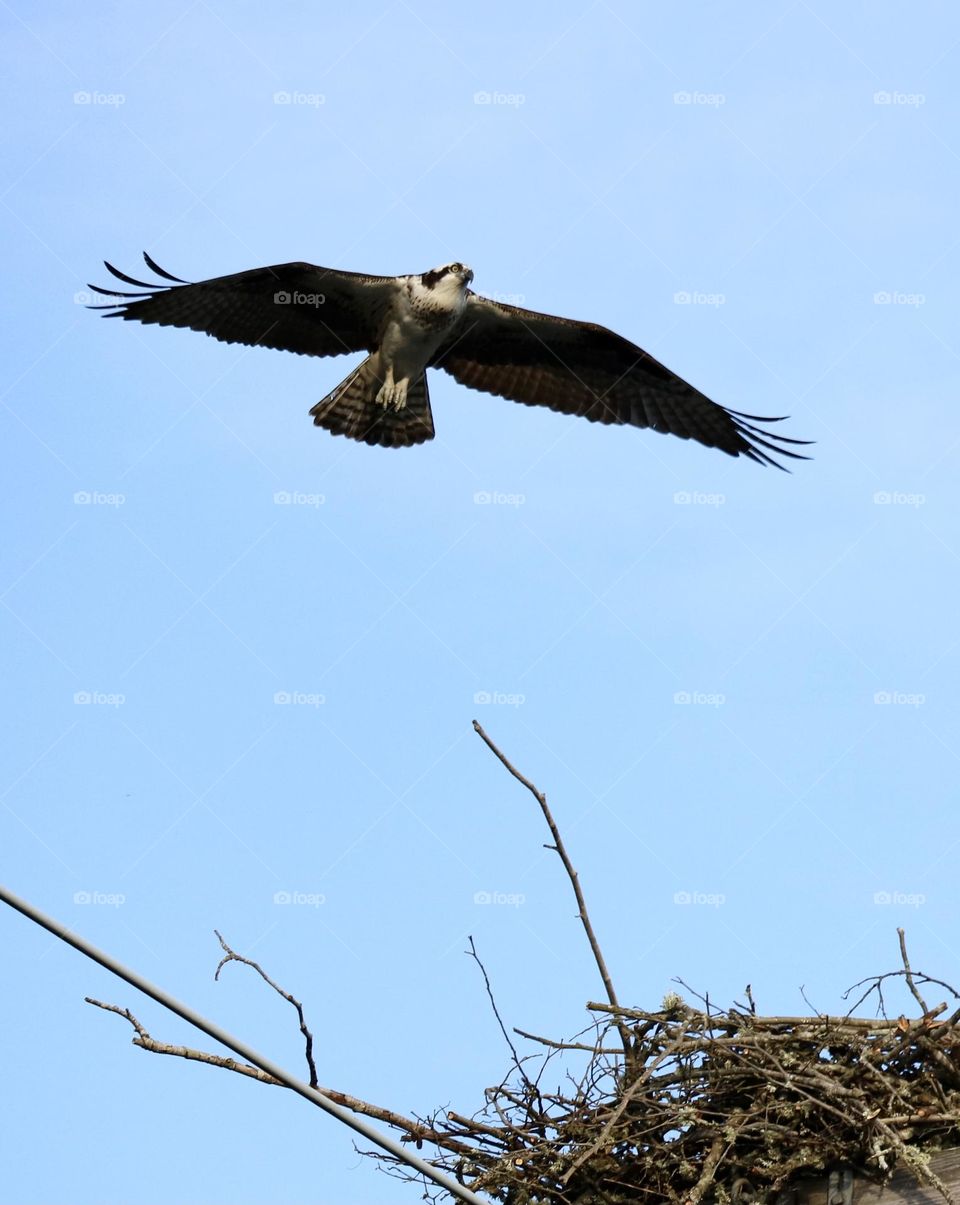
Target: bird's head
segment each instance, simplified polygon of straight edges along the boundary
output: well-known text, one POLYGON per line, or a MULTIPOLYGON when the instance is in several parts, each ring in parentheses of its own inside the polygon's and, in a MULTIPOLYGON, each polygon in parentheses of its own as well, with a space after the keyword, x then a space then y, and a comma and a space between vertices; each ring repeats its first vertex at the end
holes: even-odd
POLYGON ((474 273, 470 267, 460 262, 454 262, 436 268, 422 274, 421 279, 423 286, 428 289, 435 289, 440 285, 453 286, 463 289, 474 279, 474 273))

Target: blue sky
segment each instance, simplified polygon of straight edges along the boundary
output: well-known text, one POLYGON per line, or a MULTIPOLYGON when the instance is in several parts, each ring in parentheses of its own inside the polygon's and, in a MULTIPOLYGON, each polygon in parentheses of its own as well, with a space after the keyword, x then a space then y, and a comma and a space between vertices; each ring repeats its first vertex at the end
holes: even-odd
MULTIPOLYGON (((473 717, 548 794, 580 875, 622 1000, 655 1006, 677 976, 727 1002, 749 982, 763 1010, 839 1009, 848 984, 897 964, 896 926, 907 927, 915 966, 956 981, 958 717, 957 327, 960 16, 947 4, 900 5, 539 3, 461 7, 416 0, 341 6, 184 3, 31 6, 15 0, 0 11, 6 102, 2 404, 4 539, 0 588, 6 738, 0 751, 2 880, 292 1069, 302 1058, 289 1010, 234 966, 217 985, 215 926, 306 1003, 323 1083, 402 1111, 473 1110, 508 1062, 466 941, 473 934, 507 1023, 558 1037, 578 1031, 601 988, 539 813, 471 732, 473 717), (458 258, 473 265, 477 291, 616 328, 723 404, 758 414, 791 414, 786 433, 819 442, 792 477, 651 432, 604 428, 467 391, 439 373, 430 382, 438 436, 431 445, 391 454, 314 430, 306 413, 354 364, 232 347, 190 333, 101 321, 82 307, 105 258, 137 276, 141 249, 189 280, 295 259, 379 274, 417 271, 458 258)), ((4 913, 0 1130, 9 1146, 0 1203, 367 1203, 414 1199, 354 1153, 349 1133, 290 1095, 130 1047, 126 1025, 83 1004, 85 994, 129 1005, 157 1039, 203 1045, 193 1033, 8 910, 4 913)))

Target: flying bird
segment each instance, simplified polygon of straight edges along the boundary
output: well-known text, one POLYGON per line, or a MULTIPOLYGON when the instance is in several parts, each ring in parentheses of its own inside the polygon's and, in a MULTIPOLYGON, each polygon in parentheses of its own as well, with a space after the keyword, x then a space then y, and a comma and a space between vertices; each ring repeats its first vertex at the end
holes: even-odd
POLYGON ((470 289, 474 271, 457 261, 419 274, 390 277, 354 273, 298 262, 260 268, 190 284, 170 274, 143 253, 147 267, 161 279, 155 283, 138 280, 105 263, 112 276, 143 291, 131 292, 88 286, 113 300, 90 308, 106 311, 103 316, 198 330, 223 341, 318 356, 365 352, 367 356, 338 386, 309 411, 318 427, 372 445, 404 448, 435 437, 425 369, 442 368, 463 385, 529 405, 538 405, 595 422, 649 428, 783 469, 774 456, 808 459, 789 447, 806 444, 755 425, 783 421, 732 411, 714 402, 633 343, 600 325, 543 314, 483 297, 470 289))

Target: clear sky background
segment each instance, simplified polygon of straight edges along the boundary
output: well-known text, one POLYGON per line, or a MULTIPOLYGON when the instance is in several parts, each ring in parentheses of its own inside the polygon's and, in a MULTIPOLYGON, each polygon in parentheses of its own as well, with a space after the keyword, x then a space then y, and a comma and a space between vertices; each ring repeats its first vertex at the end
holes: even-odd
MULTIPOLYGON (((474 716, 549 796, 579 872, 622 1000, 655 1007, 677 976, 726 1004, 749 982, 763 1011, 837 1010, 850 983, 897 965, 896 926, 907 926, 915 966, 960 980, 957 926, 958 632, 958 234, 960 15, 950 3, 828 5, 819 0, 653 5, 614 0, 461 6, 417 0, 339 5, 196 2, 84 5, 11 1, 0 12, 4 90, 2 449, 2 880, 290 1068, 303 1066, 291 1010, 236 966, 215 985, 216 928, 306 1003, 323 1083, 405 1112, 477 1108, 508 1062, 466 941, 473 934, 508 1024, 559 1037, 579 1030, 602 989, 539 812, 471 731, 474 716), (792 415, 784 433, 819 442, 791 476, 651 432, 604 428, 468 391, 440 373, 430 381, 438 439, 396 453, 348 443, 313 428, 307 412, 355 363, 231 347, 192 333, 103 321, 83 308, 87 282, 108 283, 102 258, 138 276, 144 247, 169 271, 192 280, 290 260, 392 275, 464 259, 480 292, 618 329, 720 402, 751 413, 792 415)), ((127 1024, 82 1003, 87 994, 130 1006, 157 1039, 206 1046, 197 1035, 9 910, 0 911, 3 1205, 367 1203, 418 1199, 354 1152, 350 1133, 288 1093, 132 1048, 127 1024)))

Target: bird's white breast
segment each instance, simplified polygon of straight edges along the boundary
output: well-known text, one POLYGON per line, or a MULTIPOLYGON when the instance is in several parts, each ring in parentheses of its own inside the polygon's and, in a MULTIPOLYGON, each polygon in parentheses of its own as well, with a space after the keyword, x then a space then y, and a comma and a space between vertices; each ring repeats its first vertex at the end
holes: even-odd
POLYGON ((426 288, 418 277, 408 277, 403 281, 394 307, 384 331, 380 351, 384 368, 389 368, 397 378, 412 378, 421 372, 450 329, 458 320, 466 304, 466 287, 455 278, 440 280, 433 289, 426 288))
POLYGON ((466 303, 467 290, 462 281, 453 274, 449 274, 436 283, 432 288, 426 287, 419 276, 409 277, 402 293, 412 315, 426 325, 441 325, 448 327, 460 316, 466 303))

